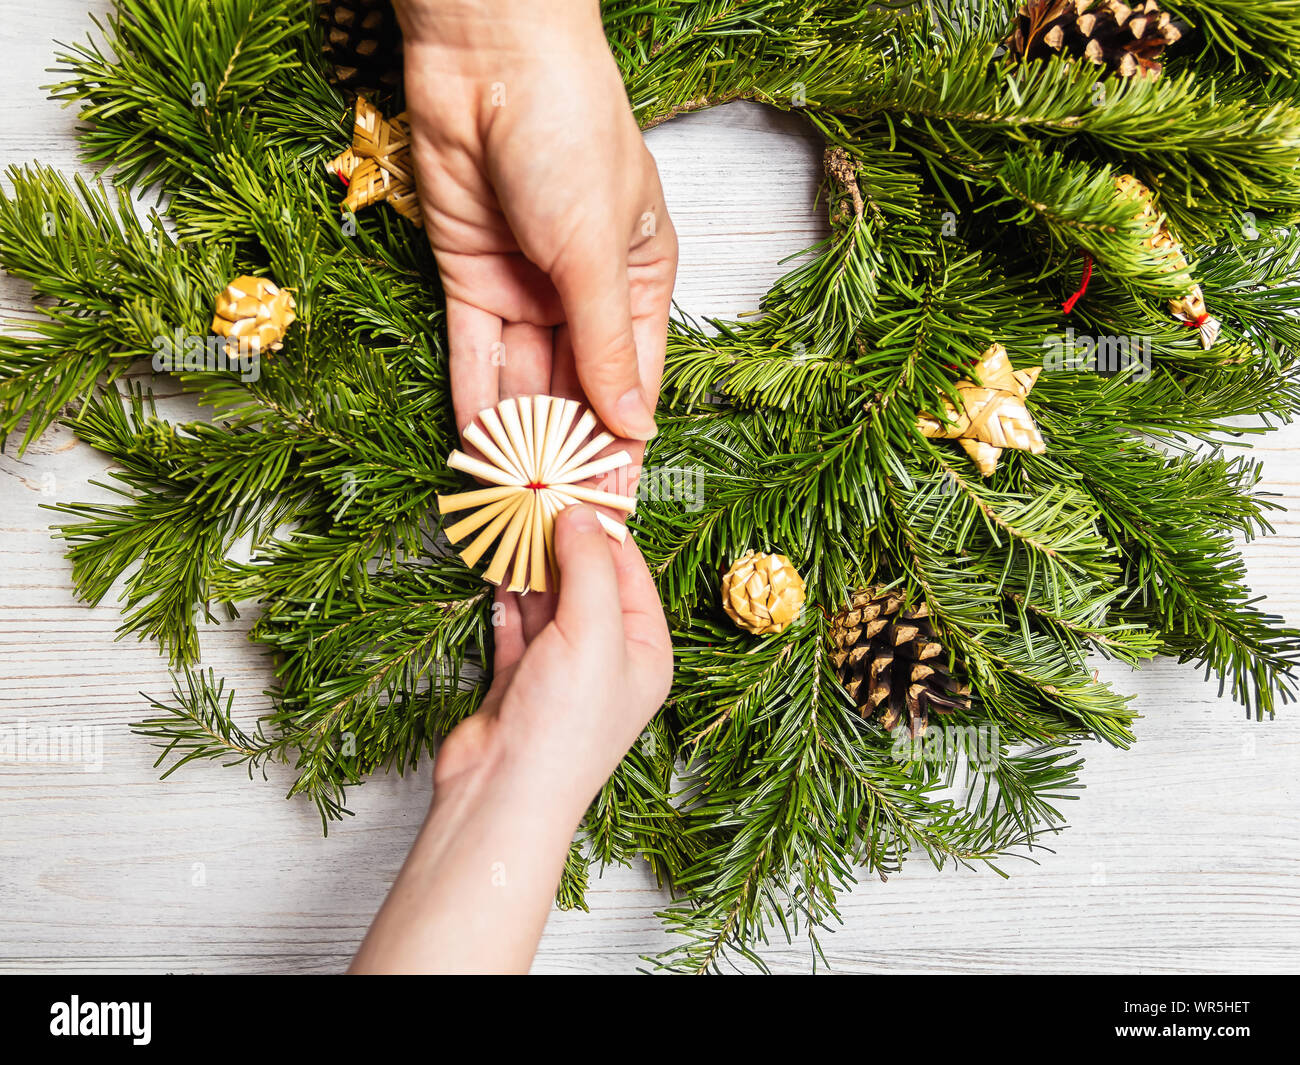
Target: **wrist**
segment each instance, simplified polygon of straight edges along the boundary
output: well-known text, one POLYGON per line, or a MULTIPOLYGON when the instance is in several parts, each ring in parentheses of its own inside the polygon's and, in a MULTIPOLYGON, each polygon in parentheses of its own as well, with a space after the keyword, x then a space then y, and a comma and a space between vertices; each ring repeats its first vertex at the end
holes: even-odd
POLYGON ((495 717, 467 719, 445 740, 435 764, 431 813, 454 821, 479 817, 486 812, 527 810, 533 827, 550 838, 569 838, 576 829, 592 798, 574 778, 571 766, 549 767, 536 750, 519 750, 518 736, 514 743, 495 717))
POLYGON ((508 753, 481 729, 462 733, 470 742, 453 751, 453 771, 446 770, 439 755, 433 804, 400 873, 353 964, 353 972, 526 972, 553 903, 578 818, 531 790, 528 774, 513 771, 508 753))

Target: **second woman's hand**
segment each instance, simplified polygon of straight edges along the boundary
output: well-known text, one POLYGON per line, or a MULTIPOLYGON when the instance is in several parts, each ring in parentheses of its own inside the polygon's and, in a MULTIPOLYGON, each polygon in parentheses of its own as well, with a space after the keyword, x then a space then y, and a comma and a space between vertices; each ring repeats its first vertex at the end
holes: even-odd
POLYGON ((597 0, 408 0, 398 6, 404 26, 407 99, 422 206, 446 295, 451 382, 458 427, 463 430, 478 412, 505 397, 545 393, 586 400, 614 434, 639 442, 654 434, 653 412, 661 377, 678 246, 654 162, 644 144, 604 37, 597 0))

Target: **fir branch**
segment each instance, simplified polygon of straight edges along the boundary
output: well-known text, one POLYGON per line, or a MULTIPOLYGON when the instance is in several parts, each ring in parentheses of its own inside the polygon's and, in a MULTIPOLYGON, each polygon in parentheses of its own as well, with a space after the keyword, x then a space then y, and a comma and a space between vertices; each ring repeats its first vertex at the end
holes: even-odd
POLYGON ((251 780, 255 771, 261 771, 265 780, 267 765, 276 759, 277 746, 264 735, 260 721, 251 734, 236 725, 233 716, 234 691, 227 692, 224 678, 218 679, 210 668, 206 674, 186 668, 175 680, 171 703, 164 703, 141 693, 160 716, 131 725, 133 732, 153 739, 162 752, 155 762, 155 769, 170 760, 162 779, 188 763, 200 760, 218 761, 225 766, 244 765, 251 780))
POLYGON ((64 47, 55 70, 64 79, 48 87, 54 98, 81 104, 80 117, 86 126, 80 140, 88 162, 114 165, 122 182, 140 187, 183 180, 200 164, 218 154, 241 124, 231 122, 279 73, 296 63, 285 44, 298 30, 306 5, 300 0, 150 0, 119 0, 105 23, 94 22, 104 41, 64 47))
POLYGON ((125 373, 135 359, 152 358, 176 328, 187 334, 207 332, 212 296, 229 278, 232 260, 227 248, 180 246, 168 236, 156 214, 142 222, 124 193, 113 202, 102 185, 91 185, 77 177, 72 183, 40 165, 8 170, 12 194, 0 193, 0 264, 8 273, 31 283, 42 317, 34 323, 24 323, 25 333, 0 333, 0 437, 12 432, 22 418, 30 419, 22 445, 23 449, 70 405, 90 397, 101 378, 110 383, 125 373))

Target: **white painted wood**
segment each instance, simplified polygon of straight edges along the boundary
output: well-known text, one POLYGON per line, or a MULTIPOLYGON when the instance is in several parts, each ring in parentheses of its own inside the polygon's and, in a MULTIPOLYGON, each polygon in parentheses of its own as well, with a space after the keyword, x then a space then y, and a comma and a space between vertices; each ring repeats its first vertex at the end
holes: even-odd
MULTIPOLYGON (((429 799, 428 773, 375 780, 351 796, 358 816, 323 838, 311 807, 282 799, 286 777, 254 787, 236 771, 197 765, 160 784, 147 745, 126 728, 145 708, 138 691, 165 695, 168 673, 150 646, 113 641, 118 618, 113 602, 87 608, 69 593, 69 572, 41 503, 103 496, 84 484, 107 468, 102 458, 58 429, 25 456, 0 459, 0 730, 59 722, 102 730, 102 767, 97 773, 66 765, 0 764, 0 971, 327 972, 343 968, 404 856, 429 799)), ((1012 863, 1009 881, 987 873, 937 873, 915 862, 888 883, 865 883, 843 901, 844 928, 825 942, 833 967, 851 972, 1293 971, 1300 967, 1300 818, 1297 814, 1300 717, 1286 712, 1275 723, 1251 723, 1189 669, 1164 661, 1138 674, 1110 671, 1146 708, 1133 752, 1088 748, 1087 790, 1069 807, 1072 823, 1037 866, 1012 863)), ((678 299, 688 313, 727 316, 749 310, 782 270, 777 261, 809 245, 821 233, 814 198, 819 149, 797 125, 750 106, 679 119, 649 135, 683 244, 678 299)), ((6 4, 0 23, 0 162, 38 158, 66 170, 75 167, 72 115, 41 97, 51 40, 84 36, 86 0, 45 0, 40 4, 6 4)), ((669 943, 652 914, 665 901, 644 868, 610 871, 592 887, 591 912, 554 915, 534 966, 537 972, 624 973, 669 943)), ((1292 427, 1265 440, 1266 485, 1289 508, 1277 517, 1278 535, 1247 547, 1254 583, 1292 623, 1300 619, 1295 547, 1300 533, 1300 430, 1292 427)), ((245 635, 248 619, 204 637, 206 660, 238 687, 240 713, 255 715, 270 674, 245 635)), ((779 971, 801 971, 809 965, 806 949, 797 945, 768 955, 779 971)), ((26 309, 26 295, 11 279, 0 279, 0 312, 26 309)))

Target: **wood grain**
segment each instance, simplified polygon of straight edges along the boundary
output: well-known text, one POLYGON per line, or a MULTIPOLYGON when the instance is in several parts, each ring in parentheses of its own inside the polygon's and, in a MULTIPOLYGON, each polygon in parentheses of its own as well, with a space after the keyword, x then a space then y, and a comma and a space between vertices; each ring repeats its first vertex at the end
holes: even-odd
MULTIPOLYGON (((164 696, 168 673, 150 646, 114 639, 119 620, 113 601, 89 608, 71 595, 69 567, 47 529, 54 519, 42 504, 104 497, 85 483, 107 468, 101 456, 56 429, 22 457, 0 457, 0 730, 59 723, 100 730, 103 766, 0 763, 0 970, 11 972, 333 972, 344 967, 403 858, 429 799, 429 772, 374 780, 351 795, 356 816, 323 838, 313 809, 284 799, 285 774, 252 786, 239 771, 198 765, 159 783, 149 746, 126 727, 145 709, 140 692, 164 696)), ((1300 818, 1297 814, 1300 723, 1294 711, 1255 725, 1190 668, 1163 661, 1139 673, 1110 667, 1102 671, 1146 708, 1131 752, 1088 746, 1087 790, 1069 806, 1071 825, 1034 864, 1010 863, 1011 876, 934 871, 917 861, 887 883, 865 883, 842 901, 843 928, 824 942, 833 970, 850 972, 1280 972, 1300 969, 1300 818)), ((672 122, 650 133, 683 249, 677 299, 687 313, 728 317, 754 309, 764 289, 786 269, 778 261, 812 244, 824 232, 815 201, 819 148, 806 128, 755 107, 738 105, 672 122)), ((75 168, 74 116, 42 98, 52 39, 77 40, 89 27, 85 0, 49 0, 8 10, 0 23, 6 62, 0 74, 0 162, 40 160, 64 169, 75 168)), ((670 943, 652 914, 666 901, 644 868, 610 870, 592 886, 591 913, 555 913, 535 962, 537 973, 626 973, 670 943)), ((1266 467, 1265 489, 1278 494, 1277 535, 1246 547, 1254 586, 1293 623, 1300 619, 1296 560, 1300 430, 1290 427, 1257 447, 1266 467)), ((246 636, 246 619, 204 635, 205 660, 237 687, 239 713, 253 719, 270 672, 246 636)), ((768 953, 777 971, 805 971, 811 963, 805 942, 768 953)), ((0 280, 0 311, 27 311, 25 290, 8 278, 0 280)))

